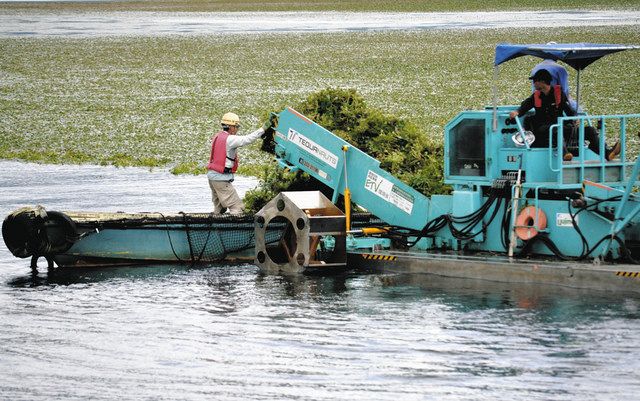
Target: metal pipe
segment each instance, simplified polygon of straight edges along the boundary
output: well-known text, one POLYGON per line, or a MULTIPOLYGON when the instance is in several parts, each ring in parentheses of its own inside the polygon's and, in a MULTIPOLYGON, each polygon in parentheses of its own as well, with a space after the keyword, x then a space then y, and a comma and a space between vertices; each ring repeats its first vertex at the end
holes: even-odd
POLYGON ((364 227, 364 228, 353 230, 347 231, 347 234, 357 234, 368 235, 385 234, 389 232, 389 229, 384 227, 364 227))
POLYGON ((519 119, 516 115, 515 120, 518 127, 519 132, 518 133, 521 137, 522 139, 526 149, 530 149, 530 145, 529 144, 526 140, 526 137, 524 129, 519 119))
POLYGON ((575 111, 577 115, 580 109, 580 75, 581 69, 578 69, 577 72, 576 94, 576 109, 575 111))
POLYGON ((497 112, 498 92, 497 83, 499 75, 499 67, 497 64, 494 68, 493 87, 493 120, 492 125, 494 133, 497 129, 498 124, 497 121, 497 112))
POLYGON ((350 190, 348 185, 347 164, 347 152, 349 147, 347 145, 343 145, 342 147, 344 158, 343 167, 344 165, 344 179, 345 183, 344 196, 345 207, 346 223, 346 232, 350 231, 351 227, 351 195, 350 190))
POLYGON ((508 254, 509 258, 513 257, 515 246, 516 248, 516 233, 515 229, 516 223, 516 218, 518 210, 519 199, 521 195, 521 184, 522 162, 522 155, 519 155, 520 160, 516 183, 514 190, 514 194, 512 204, 512 217, 510 239, 508 254))

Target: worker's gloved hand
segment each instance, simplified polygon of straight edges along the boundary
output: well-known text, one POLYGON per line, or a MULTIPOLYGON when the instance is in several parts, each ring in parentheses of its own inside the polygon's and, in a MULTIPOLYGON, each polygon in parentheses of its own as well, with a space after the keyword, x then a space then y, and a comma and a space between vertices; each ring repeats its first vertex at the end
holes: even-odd
POLYGON ((268 121, 267 121, 263 124, 262 128, 265 132, 265 133, 270 129, 272 128, 272 124, 270 120, 268 121))
POLYGON ((263 126, 264 132, 262 136, 263 142, 261 148, 264 151, 275 155, 275 145, 274 136, 275 132, 274 130, 278 125, 278 117, 279 117, 277 113, 271 112, 269 118, 269 119, 263 126))
POLYGON ((272 128, 277 128, 279 120, 279 116, 277 113, 273 112, 271 112, 270 115, 269 120, 271 124, 272 128))
POLYGON ((274 129, 277 127, 278 123, 278 117, 279 117, 277 113, 271 112, 268 121, 264 123, 262 127, 264 131, 263 135, 261 137, 264 139, 273 139, 274 129))
POLYGON ((271 112, 268 121, 264 123, 262 129, 266 132, 270 129, 276 128, 278 125, 278 119, 279 117, 277 113, 271 112))

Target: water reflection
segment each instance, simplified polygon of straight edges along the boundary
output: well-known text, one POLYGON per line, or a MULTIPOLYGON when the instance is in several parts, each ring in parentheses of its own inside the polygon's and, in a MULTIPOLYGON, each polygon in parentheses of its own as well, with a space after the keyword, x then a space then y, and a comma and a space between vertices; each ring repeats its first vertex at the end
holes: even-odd
POLYGON ((16 288, 25 287, 30 287, 83 284, 96 283, 112 280, 143 280, 166 277, 177 274, 185 274, 192 270, 197 270, 201 271, 205 269, 216 268, 213 264, 191 266, 187 264, 162 264, 131 265, 121 266, 108 266, 84 268, 74 267, 58 267, 51 269, 40 267, 37 269, 31 269, 30 274, 16 277, 8 281, 8 285, 16 288))
POLYGON ((8 285, 15 288, 26 287, 32 287, 94 283, 119 277, 143 277, 149 274, 151 270, 160 273, 161 267, 148 266, 135 268, 127 267, 114 267, 95 268, 89 269, 65 268, 57 268, 49 269, 41 267, 37 269, 31 269, 30 275, 20 276, 16 277, 8 281, 8 285))
MULTIPOLYGON (((231 394, 243 394, 250 398, 261 398, 263 387, 251 384, 246 373, 281 395, 283 381, 301 385, 305 392, 338 387, 359 395, 418 398, 428 387, 434 399, 469 399, 462 396, 445 396, 460 391, 474 399, 484 393, 492 398, 507 394, 520 399, 573 399, 583 392, 565 388, 562 381, 572 379, 586 386, 585 371, 612 371, 603 367, 603 347, 616 356, 628 351, 627 341, 611 346, 610 335, 627 336, 629 341, 638 337, 625 326, 638 327, 638 298, 613 297, 572 290, 410 274, 371 275, 352 272, 340 274, 290 277, 261 275, 256 267, 248 264, 236 266, 220 265, 156 265, 83 269, 62 268, 14 278, 9 283, 11 301, 7 312, 11 317, 28 307, 32 316, 19 319, 22 324, 0 328, 0 335, 9 336, 12 331, 62 336, 64 331, 79 332, 84 342, 66 341, 66 354, 55 354, 68 368, 80 354, 95 348, 102 357, 87 366, 98 371, 123 368, 123 364, 103 346, 101 337, 107 329, 112 338, 123 338, 113 352, 129 352, 139 360, 159 360, 142 366, 155 369, 167 380, 177 366, 190 384, 185 389, 191 396, 205 391, 195 378, 205 378, 231 394), (128 344, 135 338, 148 338, 143 349, 128 344), (49 322, 42 328, 29 322, 36 318, 49 322), (174 348, 164 349, 162 343, 172 344, 174 348)), ((45 354, 51 348, 36 336, 27 341, 45 354)), ((153 394, 151 383, 145 383, 135 395, 153 394)), ((630 379, 621 378, 619 385, 629 388, 630 379)), ((170 396, 180 398, 178 391, 170 396)), ((132 371, 139 378, 141 371, 132 371)))
POLYGON ((329 274, 323 275, 318 274, 310 275, 276 276, 259 274, 256 279, 256 286, 259 288, 272 288, 275 286, 279 287, 280 296, 284 298, 295 298, 308 297, 311 299, 321 299, 327 297, 331 297, 342 294, 348 290, 347 281, 356 276, 353 272, 334 272, 329 274))
POLYGON ((640 296, 633 294, 622 295, 613 293, 535 284, 504 283, 480 280, 446 277, 424 274, 388 274, 384 275, 371 275, 369 279, 373 285, 382 288, 380 295, 384 300, 407 299, 428 299, 451 307, 460 312, 487 310, 523 311, 535 311, 536 320, 541 322, 564 321, 571 321, 582 324, 593 318, 607 318, 609 313, 621 313, 632 319, 640 319, 640 296))
POLYGON ((546 322, 574 320, 582 324, 588 319, 606 316, 612 313, 621 314, 630 319, 640 319, 640 299, 637 295, 621 296, 605 292, 532 284, 502 283, 479 280, 444 277, 425 274, 372 274, 353 271, 324 274, 284 276, 263 275, 252 263, 230 266, 224 263, 195 265, 179 264, 159 264, 82 268, 66 267, 31 269, 31 272, 10 279, 6 285, 15 288, 26 288, 66 286, 114 281, 134 281, 169 280, 178 276, 191 277, 190 281, 197 280, 210 288, 211 294, 223 299, 233 299, 238 297, 238 287, 250 283, 256 292, 275 299, 304 299, 321 303, 344 296, 364 285, 369 289, 379 289, 369 294, 380 302, 436 302, 462 313, 485 310, 498 311, 536 311, 536 321, 546 322))

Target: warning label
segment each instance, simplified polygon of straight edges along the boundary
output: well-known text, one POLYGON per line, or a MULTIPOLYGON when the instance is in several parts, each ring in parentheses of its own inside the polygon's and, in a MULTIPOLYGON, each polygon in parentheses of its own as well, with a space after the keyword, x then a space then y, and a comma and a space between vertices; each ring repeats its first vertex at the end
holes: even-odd
POLYGON ((311 171, 315 173, 321 177, 322 178, 330 181, 330 178, 328 174, 322 170, 318 168, 302 158, 299 158, 299 163, 311 171))
MULTIPOLYGON (((559 227, 573 227, 571 216, 569 213, 556 213, 556 226, 559 227)), ((578 223, 578 216, 575 216, 576 223, 578 223)))
POLYGON ((395 185, 390 181, 370 170, 369 169, 365 183, 365 189, 369 190, 386 201, 392 204, 408 214, 411 214, 415 200, 413 196, 395 185))

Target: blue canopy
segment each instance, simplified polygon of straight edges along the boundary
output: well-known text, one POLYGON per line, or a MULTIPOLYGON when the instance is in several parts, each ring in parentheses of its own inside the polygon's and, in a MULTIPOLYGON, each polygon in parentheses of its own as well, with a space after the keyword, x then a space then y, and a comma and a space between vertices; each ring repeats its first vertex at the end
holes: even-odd
POLYGON ((585 43, 555 44, 527 44, 523 45, 503 43, 496 46, 494 65, 497 66, 505 62, 521 56, 529 55, 545 59, 560 60, 577 70, 581 70, 602 57, 609 54, 631 49, 640 49, 640 46, 630 45, 603 44, 585 43))

